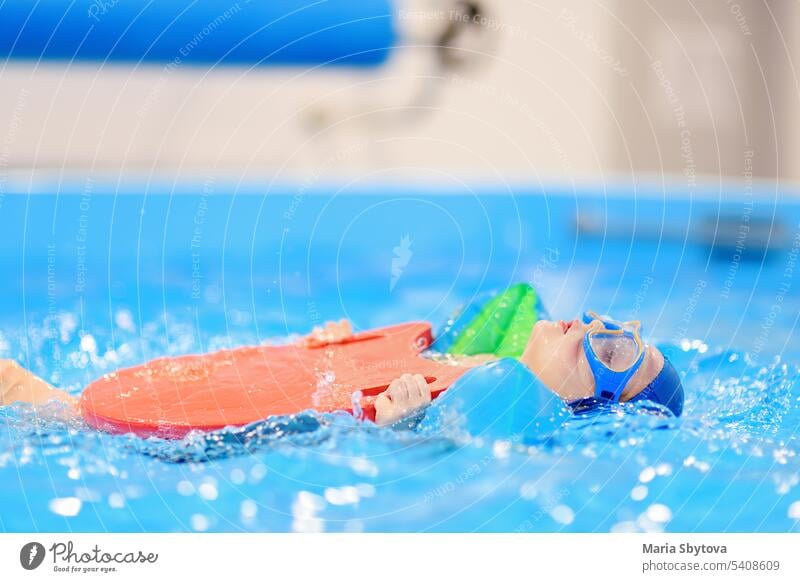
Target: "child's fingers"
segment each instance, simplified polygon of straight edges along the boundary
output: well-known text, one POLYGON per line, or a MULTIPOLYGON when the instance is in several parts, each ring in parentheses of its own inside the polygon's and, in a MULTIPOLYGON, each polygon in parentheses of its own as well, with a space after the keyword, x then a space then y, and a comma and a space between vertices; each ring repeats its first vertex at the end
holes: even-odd
POLYGON ((342 339, 353 335, 352 325, 348 319, 341 319, 339 322, 339 329, 342 339))
POLYGON ((412 376, 412 394, 415 400, 418 401, 424 399, 423 389, 424 379, 420 374, 416 374, 412 376))
POLYGON ((409 396, 409 401, 416 403, 418 400, 420 395, 418 382, 416 376, 411 374, 406 374, 406 384, 409 396))
POLYGON ((310 336, 317 340, 322 340, 325 332, 323 328, 319 326, 314 326, 314 327, 311 332, 310 336))
POLYGON ((425 404, 429 403, 431 400, 431 393, 430 388, 424 376, 420 374, 416 374, 414 377, 421 402, 425 404))
POLYGON ((403 374, 399 380, 399 386, 398 391, 400 400, 405 407, 411 398, 413 393, 413 377, 409 374, 403 374))
POLYGON ((396 385, 399 380, 393 380, 389 385, 387 389, 378 396, 380 397, 384 397, 391 402, 393 402, 395 391, 396 393, 396 385))
POLYGON ((392 402, 386 392, 385 392, 378 395, 375 400, 374 403, 376 410, 379 408, 386 408, 387 406, 391 406, 392 402))
POLYGON ((417 374, 413 375, 406 373, 393 380, 384 392, 378 395, 375 400, 376 420, 381 425, 398 419, 409 412, 418 409, 431 401, 431 391, 424 376, 417 374))
POLYGON ((391 382, 388 388, 384 393, 387 394, 393 404, 399 404, 404 403, 407 399, 407 389, 404 381, 402 377, 396 379, 391 382))
POLYGON ((381 423, 387 421, 391 421, 393 409, 393 405, 388 395, 385 392, 378 395, 375 400, 374 404, 376 415, 376 422, 381 423))

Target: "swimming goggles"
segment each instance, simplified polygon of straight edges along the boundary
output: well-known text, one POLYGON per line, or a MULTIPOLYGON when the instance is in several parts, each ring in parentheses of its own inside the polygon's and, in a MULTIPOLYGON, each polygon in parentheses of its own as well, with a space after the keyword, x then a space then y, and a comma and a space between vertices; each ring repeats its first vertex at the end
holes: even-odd
POLYGON ((584 337, 583 344, 584 351, 595 380, 595 398, 617 403, 627 383, 639 368, 644 360, 645 350, 640 334, 641 321, 617 322, 600 316, 590 310, 583 314, 583 323, 590 324, 596 320, 602 323, 603 327, 590 330, 584 337))

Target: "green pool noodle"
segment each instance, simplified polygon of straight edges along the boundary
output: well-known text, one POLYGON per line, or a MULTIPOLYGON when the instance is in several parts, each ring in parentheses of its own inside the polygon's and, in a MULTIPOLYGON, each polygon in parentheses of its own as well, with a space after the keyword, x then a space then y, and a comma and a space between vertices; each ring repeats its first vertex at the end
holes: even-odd
POLYGON ((493 297, 463 329, 447 353, 457 355, 493 354, 498 357, 520 357, 525 349, 533 327, 539 318, 537 293, 530 285, 523 283, 513 286, 493 297))

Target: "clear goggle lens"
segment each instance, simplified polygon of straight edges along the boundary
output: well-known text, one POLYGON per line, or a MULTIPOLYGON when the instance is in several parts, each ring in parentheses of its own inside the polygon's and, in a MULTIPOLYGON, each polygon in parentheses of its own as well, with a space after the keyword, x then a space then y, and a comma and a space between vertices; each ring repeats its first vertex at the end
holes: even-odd
POLYGON ((625 371, 635 364, 641 352, 641 345, 633 335, 621 331, 612 333, 605 331, 590 332, 589 341, 592 350, 597 358, 609 369, 615 371, 625 371))
POLYGON ((616 371, 624 371, 632 367, 636 362, 644 349, 640 336, 640 321, 618 322, 601 317, 592 311, 584 313, 584 323, 599 321, 603 324, 603 328, 589 332, 589 341, 591 349, 598 360, 611 370, 616 371))

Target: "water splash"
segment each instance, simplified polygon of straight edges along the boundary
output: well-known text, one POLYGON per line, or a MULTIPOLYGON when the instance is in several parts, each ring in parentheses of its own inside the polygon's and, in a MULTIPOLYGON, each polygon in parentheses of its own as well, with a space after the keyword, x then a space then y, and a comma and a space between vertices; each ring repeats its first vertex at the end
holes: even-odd
MULTIPOLYGON (((414 433, 413 423, 391 430, 360 422, 347 414, 304 414, 271 418, 245 426, 206 433, 193 433, 178 442, 94 432, 55 405, 42 409, 17 405, 0 409, 0 488, 6 500, 0 514, 3 529, 60 531, 66 518, 72 530, 157 531, 208 530, 212 531, 319 529, 327 531, 556 531, 787 531, 797 525, 792 508, 800 499, 800 462, 797 429, 800 425, 798 369, 781 361, 759 367, 743 353, 694 348, 677 349, 671 360, 684 371, 687 396, 684 416, 675 420, 659 407, 641 403, 613 406, 604 414, 573 418, 549 438, 528 446, 512 442, 414 433)), ((84 377, 175 350, 197 351, 190 327, 176 344, 166 345, 163 326, 146 326, 138 340, 123 329, 114 348, 96 330, 94 354, 83 359, 80 332, 58 328, 47 341, 39 341, 41 370, 47 368, 53 341, 59 344, 61 379, 77 394, 84 377)), ((11 354, 20 353, 22 338, 5 335, 11 354)))

